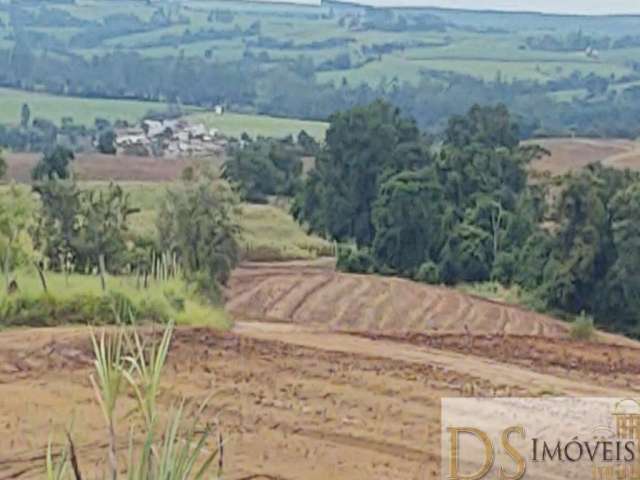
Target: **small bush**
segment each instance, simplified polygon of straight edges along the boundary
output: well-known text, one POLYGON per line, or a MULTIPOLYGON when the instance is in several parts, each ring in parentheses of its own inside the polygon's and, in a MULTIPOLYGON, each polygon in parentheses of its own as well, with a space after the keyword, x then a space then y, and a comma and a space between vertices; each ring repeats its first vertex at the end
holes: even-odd
POLYGON ((588 341, 592 340, 595 336, 595 330, 594 321, 592 317, 587 315, 583 312, 571 323, 571 326, 569 334, 571 339, 577 340, 588 341))
POLYGON ((417 281, 429 284, 436 284, 440 283, 440 269, 434 262, 428 261, 422 264, 413 278, 417 281))
POLYGON ((359 249, 352 247, 343 247, 338 249, 337 264, 337 268, 342 271, 350 273, 372 273, 374 270, 374 261, 368 250, 364 249, 359 249))

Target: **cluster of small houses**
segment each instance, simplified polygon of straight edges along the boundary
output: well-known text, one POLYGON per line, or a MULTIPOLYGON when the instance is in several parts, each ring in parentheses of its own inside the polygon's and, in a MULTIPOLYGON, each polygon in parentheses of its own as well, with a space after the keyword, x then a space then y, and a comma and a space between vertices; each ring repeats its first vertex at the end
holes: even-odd
POLYGON ((145 120, 138 126, 118 129, 114 130, 116 135, 115 142, 118 154, 139 156, 174 157, 215 155, 224 153, 228 143, 227 139, 216 129, 211 129, 200 123, 192 123, 182 119, 174 119, 170 120, 145 120))

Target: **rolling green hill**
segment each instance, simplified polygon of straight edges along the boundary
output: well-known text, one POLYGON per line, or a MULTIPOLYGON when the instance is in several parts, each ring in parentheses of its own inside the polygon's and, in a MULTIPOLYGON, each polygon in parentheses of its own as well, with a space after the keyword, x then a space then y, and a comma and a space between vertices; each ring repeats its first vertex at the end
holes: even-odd
MULTIPOLYGON (((525 136, 555 134, 637 136, 629 121, 640 117, 640 101, 636 101, 640 71, 640 16, 569 16, 424 8, 376 8, 325 0, 320 6, 225 0, 118 0, 79 0, 64 2, 0 0, 0 84, 14 88, 65 94, 78 97, 153 100, 159 107, 169 101, 208 109, 223 103, 230 112, 259 113, 278 118, 326 119, 336 111, 384 97, 415 117, 422 128, 438 133, 449 116, 466 111, 473 103, 504 103, 524 120, 525 136)), ((34 114, 58 121, 63 116, 73 116, 76 123, 89 124, 95 117, 137 119, 155 104, 133 101, 117 104, 107 100, 72 101, 43 96, 31 98, 34 114)), ((257 134, 289 134, 292 128, 285 121, 228 116, 223 123, 233 135, 251 128, 257 134)), ((0 122, 14 122, 24 96, 0 90, 3 105, 0 122)), ((308 124, 316 138, 323 135, 322 124, 308 124)), ((213 124, 222 119, 206 119, 213 124)))

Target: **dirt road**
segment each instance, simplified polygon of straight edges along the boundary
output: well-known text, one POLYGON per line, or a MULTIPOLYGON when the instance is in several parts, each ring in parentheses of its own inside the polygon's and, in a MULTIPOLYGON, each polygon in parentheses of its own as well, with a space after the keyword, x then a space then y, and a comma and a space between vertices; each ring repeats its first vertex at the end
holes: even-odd
MULTIPOLYGON (((371 339, 351 334, 321 331, 304 326, 262 323, 239 323, 233 332, 222 334, 203 329, 178 330, 171 351, 161 402, 167 408, 183 396, 196 403, 216 392, 206 412, 219 420, 227 443, 225 478, 233 480, 261 474, 283 479, 424 479, 437 474, 439 461, 439 406, 441 397, 468 395, 631 395, 630 380, 635 377, 623 365, 604 376, 594 373, 595 366, 609 368, 604 359, 570 369, 542 360, 535 370, 489 358, 479 343, 473 355, 464 355, 448 347, 444 337, 440 348, 387 339, 371 339)), ((104 430, 88 379, 91 369, 90 348, 86 331, 75 329, 9 331, 0 335, 0 479, 37 477, 42 470, 44 449, 50 431, 60 433, 74 416, 73 433, 80 448, 82 465, 89 471, 99 470, 104 452, 104 430)), ((620 353, 633 363, 640 352, 627 348, 620 353)), ((121 417, 132 407, 129 398, 120 407, 121 417)), ((584 346, 567 344, 562 349, 582 351, 584 346)))

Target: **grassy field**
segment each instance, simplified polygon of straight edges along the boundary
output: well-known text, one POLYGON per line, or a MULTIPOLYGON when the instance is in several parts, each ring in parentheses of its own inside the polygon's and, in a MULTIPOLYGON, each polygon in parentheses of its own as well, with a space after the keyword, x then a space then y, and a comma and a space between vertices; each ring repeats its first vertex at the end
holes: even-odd
MULTIPOLYGON (((0 124, 19 124, 22 105, 26 103, 30 107, 32 119, 43 118, 60 125, 63 117, 71 117, 77 125, 93 126, 96 117, 107 119, 112 122, 116 120, 124 120, 135 123, 151 110, 160 111, 166 109, 166 104, 157 102, 147 102, 126 100, 94 99, 60 96, 12 89, 0 88, 0 124)), ((277 118, 268 116, 230 113, 219 115, 209 112, 202 112, 198 108, 186 107, 187 111, 197 112, 186 117, 195 122, 202 122, 226 135, 239 137, 245 132, 252 136, 263 136, 284 137, 290 134, 296 136, 302 129, 320 141, 324 139, 324 135, 328 127, 327 123, 285 118, 277 118)))
POLYGON ((197 113, 187 117, 195 122, 203 122, 210 128, 215 128, 227 135, 239 137, 245 132, 254 137, 259 136, 282 137, 289 135, 297 136, 300 131, 304 130, 319 141, 323 140, 328 127, 327 123, 284 118, 279 118, 261 115, 250 115, 231 113, 228 112, 223 115, 217 115, 213 113, 197 113))
POLYGON ((270 205, 256 205, 246 204, 242 206, 242 211, 239 221, 243 231, 242 244, 247 258, 256 261, 269 261, 307 259, 312 259, 322 256, 334 256, 334 247, 330 242, 315 236, 307 234, 293 219, 286 211, 278 207, 270 205))
POLYGON ((93 125, 96 117, 103 118, 112 121, 120 119, 135 122, 151 110, 163 110, 167 106, 162 103, 123 100, 95 99, 59 96, 11 89, 0 88, 0 123, 13 124, 19 124, 21 108, 24 103, 29 104, 32 119, 37 118, 44 118, 59 125, 63 117, 72 117, 76 124, 89 126, 93 125))
MULTIPOLYGON (((609 36, 612 40, 636 33, 640 27, 640 17, 628 16, 613 17, 561 16, 433 9, 387 9, 388 17, 396 20, 402 17, 413 19, 426 15, 448 23, 444 29, 394 29, 357 26, 350 27, 351 19, 367 24, 371 12, 352 4, 324 4, 320 6, 282 5, 275 3, 190 0, 146 3, 133 0, 123 0, 116 3, 99 0, 78 0, 70 5, 55 5, 78 19, 100 21, 112 14, 136 15, 141 21, 148 22, 160 6, 182 21, 169 25, 159 24, 140 31, 117 33, 88 48, 75 45, 72 52, 89 59, 93 56, 125 50, 134 51, 149 57, 176 57, 181 54, 200 58, 209 50, 217 61, 239 60, 248 49, 255 54, 265 52, 272 57, 274 65, 281 61, 292 61, 303 55, 312 57, 317 64, 334 58, 339 54, 350 53, 353 68, 345 70, 329 70, 321 74, 321 78, 340 81, 343 77, 354 83, 365 82, 376 86, 382 79, 396 76, 401 80, 418 81, 424 68, 462 73, 492 80, 499 71, 507 79, 549 80, 565 76, 575 71, 618 77, 632 72, 630 62, 637 57, 638 48, 625 48, 602 51, 598 59, 587 58, 581 49, 572 52, 531 50, 526 45, 527 37, 547 35, 562 37, 580 30, 586 35, 609 36), (230 31, 235 29, 240 32, 228 38, 212 40, 195 39, 185 34, 211 30, 230 31), (369 55, 371 62, 365 67, 360 67, 368 49, 384 44, 395 44, 403 47, 377 55, 369 55), (284 48, 275 48, 254 43, 260 38, 273 38, 292 41, 294 45, 284 48), (331 39, 349 39, 349 44, 337 45, 327 44, 304 48, 305 43, 326 41, 331 39), (260 34, 248 35, 241 33, 257 20, 260 24, 260 34), (224 21, 211 17, 211 12, 230 12, 230 20, 224 21)), ((94 27, 57 27, 37 26, 36 30, 67 45, 75 33, 94 27)), ((24 7, 36 12, 38 6, 31 5, 24 7)), ((10 46, 13 38, 7 35, 6 45, 10 46)), ((9 19, 5 12, 0 11, 0 18, 9 19)), ((1 0, 0 5, 9 4, 8 0, 1 0)))
POLYGON ((20 291, 8 297, 3 284, 0 290, 0 326, 32 326, 77 323, 92 323, 103 324, 118 321, 130 321, 129 312, 134 313, 137 320, 167 321, 173 320, 180 325, 201 325, 223 330, 230 328, 231 323, 222 308, 209 305, 196 297, 183 280, 171 279, 165 281, 151 280, 147 288, 143 288, 142 281, 132 276, 108 276, 106 280, 107 292, 102 291, 101 282, 98 276, 46 272, 47 293, 43 287, 34 268, 18 271, 14 276, 20 291))
MULTIPOLYGON (((323 256, 334 256, 334 244, 321 238, 307 233, 289 214, 286 206, 264 205, 242 203, 239 208, 237 221, 241 228, 241 236, 240 241, 244 259, 254 261, 294 260, 313 259, 323 256)), ((129 195, 133 206, 142 210, 132 218, 131 226, 135 233, 145 235, 154 235, 158 208, 167 189, 172 183, 124 182, 119 183, 129 195)), ((82 185, 94 188, 106 184, 103 182, 87 182, 82 185)))

